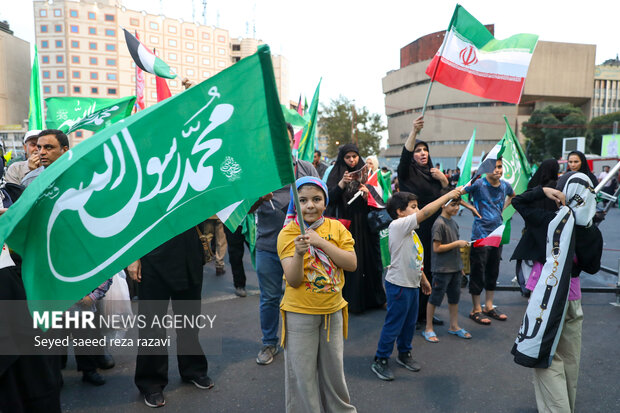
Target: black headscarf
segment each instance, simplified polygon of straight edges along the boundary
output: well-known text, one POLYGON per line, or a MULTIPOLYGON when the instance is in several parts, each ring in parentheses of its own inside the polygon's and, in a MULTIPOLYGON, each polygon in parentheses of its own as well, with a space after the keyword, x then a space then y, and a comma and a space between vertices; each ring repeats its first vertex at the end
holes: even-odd
POLYGON ((568 160, 569 159, 571 155, 576 155, 580 158, 581 162, 581 166, 579 170, 574 172, 579 172, 583 173, 589 177, 592 182, 593 186, 596 187, 598 183, 598 179, 596 177, 592 172, 590 169, 585 156, 582 152, 578 151, 573 151, 568 154, 567 159, 568 160))
MULTIPOLYGON (((352 172, 360 169, 364 167, 365 163, 363 159, 359 154, 358 148, 355 144, 349 143, 340 147, 339 150, 336 162, 331 171, 327 180, 327 185, 329 190, 338 185, 345 172, 352 172), (347 165, 344 159, 346 154, 350 152, 354 152, 358 154, 359 158, 358 162, 355 167, 351 168, 347 165)), ((359 190, 359 182, 354 180, 346 186, 343 196, 347 202, 359 190)))
POLYGON ((416 175, 430 182, 434 181, 434 179, 431 175, 430 169, 434 166, 430 156, 430 152, 428 144, 424 141, 416 139, 413 151, 415 154, 415 150, 418 146, 423 145, 426 149, 428 153, 427 161, 426 165, 421 165, 415 161, 414 157, 411 158, 411 163, 416 175))
POLYGON ((528 183, 527 189, 531 189, 535 187, 540 185, 544 187, 548 187, 555 188, 558 179, 559 165, 556 159, 547 159, 542 162, 537 170, 528 183))

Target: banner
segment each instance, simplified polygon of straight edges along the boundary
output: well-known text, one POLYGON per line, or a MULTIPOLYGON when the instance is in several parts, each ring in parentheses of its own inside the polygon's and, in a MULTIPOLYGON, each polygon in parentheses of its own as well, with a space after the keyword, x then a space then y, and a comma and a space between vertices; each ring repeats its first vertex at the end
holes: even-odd
POLYGON ((97 98, 53 97, 44 99, 47 105, 47 127, 51 129, 57 129, 61 130, 67 134, 79 129, 84 129, 93 131, 97 131, 110 125, 131 115, 136 96, 131 96, 119 99, 97 98))

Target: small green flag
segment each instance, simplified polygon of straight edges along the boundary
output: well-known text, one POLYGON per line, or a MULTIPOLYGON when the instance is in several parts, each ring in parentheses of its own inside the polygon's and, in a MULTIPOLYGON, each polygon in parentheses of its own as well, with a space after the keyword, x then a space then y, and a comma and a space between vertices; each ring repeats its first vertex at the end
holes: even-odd
POLYGON ((45 101, 47 105, 47 127, 61 130, 67 134, 79 129, 85 129, 93 131, 97 131, 131 115, 136 96, 131 96, 119 99, 95 98, 57 97, 46 98, 45 101))
POLYGON ((35 51, 31 74, 31 78, 29 102, 29 121, 28 130, 41 130, 46 129, 43 111, 42 93, 41 86, 39 65, 38 50, 37 46, 35 45, 35 51))
POLYGON ((256 53, 194 87, 150 107, 125 120, 109 126, 70 150, 43 171, 25 190, 18 201, 0 217, 0 245, 5 242, 23 257, 22 277, 31 310, 65 310, 67 301, 78 301, 112 275, 174 236, 196 225, 240 200, 257 198, 293 182, 294 177, 285 123, 279 103, 269 48, 261 45, 256 53), (38 300, 68 300, 63 302, 38 300))
POLYGON ((378 177, 378 182, 383 191, 383 195, 382 197, 384 202, 386 203, 392 195, 391 182, 391 172, 389 171, 384 172, 379 170, 378 177))
POLYGON ((307 124, 308 120, 306 119, 295 110, 287 107, 285 105, 281 105, 282 110, 284 115, 285 121, 291 124, 296 132, 299 130, 303 129, 306 124, 307 124))
MULTIPOLYGON (((457 184, 457 186, 462 186, 467 184, 471 179, 472 174, 471 174, 473 155, 474 148, 475 142, 476 129, 475 128, 469 142, 457 165, 461 171, 457 184)), ((468 194, 464 194, 463 196, 467 202, 468 200, 468 194)))
POLYGON ((316 145, 316 121, 318 109, 319 95, 321 80, 320 80, 315 91, 310 107, 309 114, 310 118, 307 124, 304 128, 298 149, 298 159, 304 160, 309 162, 313 162, 314 153, 316 145))

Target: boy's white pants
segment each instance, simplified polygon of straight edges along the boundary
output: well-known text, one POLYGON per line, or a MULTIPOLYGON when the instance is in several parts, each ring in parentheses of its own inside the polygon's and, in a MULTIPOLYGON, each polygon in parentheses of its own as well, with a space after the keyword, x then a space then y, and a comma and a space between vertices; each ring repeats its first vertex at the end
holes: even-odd
POLYGON ((292 413, 312 413, 321 412, 321 407, 325 413, 337 412, 356 412, 356 408, 351 405, 343 368, 343 323, 342 310, 329 315, 315 315, 286 312, 285 317, 285 379, 286 411, 292 413))

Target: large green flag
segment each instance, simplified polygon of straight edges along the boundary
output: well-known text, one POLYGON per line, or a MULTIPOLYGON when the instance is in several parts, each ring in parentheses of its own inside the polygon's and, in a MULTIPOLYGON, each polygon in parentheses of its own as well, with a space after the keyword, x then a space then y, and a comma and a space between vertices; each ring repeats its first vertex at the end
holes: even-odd
MULTIPOLYGON (((502 154, 503 179, 510 183, 516 195, 523 193, 527 189, 527 185, 532 175, 529 163, 526 158, 525 154, 509 124, 505 115, 506 131, 503 138, 504 144, 504 150, 502 154)), ((506 227, 503 234, 502 240, 502 244, 506 244, 510 241, 511 225, 511 218, 515 211, 511 204, 509 207, 504 210, 502 216, 506 227)))
POLYGON ((66 133, 69 133, 79 129, 85 129, 93 131, 97 131, 131 115, 136 96, 131 96, 119 99, 97 98, 57 97, 46 98, 47 110, 47 127, 61 130, 66 133))
POLYGON ((43 111, 42 92, 41 87, 39 63, 37 46, 35 45, 35 50, 33 63, 31 73, 31 78, 29 102, 29 130, 39 130, 46 129, 43 111))
POLYGON ((257 198, 293 182, 294 177, 285 123, 279 103, 269 48, 262 45, 256 53, 194 87, 163 101, 101 131, 61 156, 30 184, 17 202, 0 217, 0 244, 5 242, 23 257, 22 275, 31 310, 63 310, 67 302, 41 302, 32 300, 79 300, 109 277, 172 237, 188 229, 238 201, 257 198))
POLYGON ((314 161, 313 160, 316 143, 316 121, 318 109, 319 95, 321 80, 320 80, 315 91, 310 107, 309 113, 310 117, 308 123, 304 128, 298 149, 298 158, 310 162, 314 161))
MULTIPOLYGON (((471 179, 471 174, 473 154, 475 142, 476 129, 475 128, 469 142, 457 165, 461 170, 459 178, 456 186, 462 186, 467 184, 471 179)), ((462 196, 468 201, 469 196, 466 194, 462 196)))

